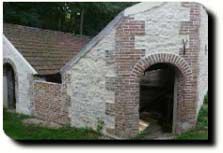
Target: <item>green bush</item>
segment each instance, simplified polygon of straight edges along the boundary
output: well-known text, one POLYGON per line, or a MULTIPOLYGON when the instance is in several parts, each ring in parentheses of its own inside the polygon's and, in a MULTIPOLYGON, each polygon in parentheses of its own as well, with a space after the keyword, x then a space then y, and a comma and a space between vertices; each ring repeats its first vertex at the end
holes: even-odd
POLYGON ((207 104, 208 104, 208 93, 207 93, 204 98, 204 103, 207 104))
POLYGON ((104 121, 103 121, 100 119, 98 119, 97 125, 97 129, 96 130, 98 134, 102 132, 104 125, 104 121))
MULTIPOLYGON (((201 107, 201 109, 199 113, 196 127, 186 132, 179 135, 177 135, 176 139, 181 140, 190 140, 195 139, 204 140, 208 139, 208 106, 209 105, 205 104, 201 107)), ((208 96, 205 96, 205 100, 206 98, 208 96)), ((204 102, 207 103, 207 101, 204 102)))

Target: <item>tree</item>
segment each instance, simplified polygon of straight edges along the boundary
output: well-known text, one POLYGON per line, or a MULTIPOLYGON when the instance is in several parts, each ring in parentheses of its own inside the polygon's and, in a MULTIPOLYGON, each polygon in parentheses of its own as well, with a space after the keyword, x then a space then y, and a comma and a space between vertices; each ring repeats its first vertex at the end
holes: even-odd
POLYGON ((4 9, 3 10, 4 14, 3 15, 4 22, 24 25, 55 30, 67 32, 71 32, 75 34, 79 34, 90 35, 90 36, 95 35, 108 24, 109 21, 113 18, 121 11, 125 8, 134 4, 129 2, 73 2, 38 2, 39 3, 31 2, 4 2, 3 5, 4 9))

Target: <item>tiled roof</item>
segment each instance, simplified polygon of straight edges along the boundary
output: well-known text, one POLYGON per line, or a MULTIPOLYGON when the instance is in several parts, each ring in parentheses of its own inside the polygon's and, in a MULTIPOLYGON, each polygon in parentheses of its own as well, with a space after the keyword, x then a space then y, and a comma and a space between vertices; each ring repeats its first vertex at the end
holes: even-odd
POLYGON ((60 31, 45 30, 43 29, 24 26, 12 24, 6 24, 6 22, 3 26, 3 33, 15 47, 26 59, 34 68, 40 75, 54 74, 60 71, 60 70, 70 59, 79 53, 81 48, 89 41, 89 37, 83 36, 84 37, 75 36, 69 33, 59 32, 60 31))

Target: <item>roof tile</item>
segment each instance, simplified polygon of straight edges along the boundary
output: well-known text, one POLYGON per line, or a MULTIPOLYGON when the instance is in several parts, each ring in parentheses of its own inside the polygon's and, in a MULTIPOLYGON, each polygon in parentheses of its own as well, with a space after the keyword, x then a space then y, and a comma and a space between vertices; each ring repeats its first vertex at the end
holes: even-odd
POLYGON ((82 47, 89 41, 89 37, 85 36, 80 37, 78 36, 74 36, 70 33, 59 32, 59 31, 48 30, 12 24, 7 24, 5 23, 3 27, 3 33, 34 68, 40 75, 54 74, 59 72, 62 67, 70 60, 71 60, 73 56, 77 55, 82 47))

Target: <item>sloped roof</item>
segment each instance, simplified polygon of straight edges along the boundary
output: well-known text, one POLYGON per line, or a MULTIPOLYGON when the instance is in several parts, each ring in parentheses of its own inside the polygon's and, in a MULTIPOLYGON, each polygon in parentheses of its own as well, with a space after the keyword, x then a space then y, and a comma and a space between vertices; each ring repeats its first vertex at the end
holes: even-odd
POLYGON ((144 3, 139 3, 127 8, 122 11, 111 21, 109 23, 106 27, 93 38, 89 41, 89 43, 84 46, 79 53, 75 56, 61 68, 61 72, 63 72, 73 67, 71 66, 75 64, 80 60, 80 59, 88 53, 91 49, 92 48, 98 44, 103 38, 109 34, 112 30, 113 29, 117 28, 123 19, 124 17, 143 12, 151 10, 155 8, 157 8, 166 4, 168 2, 142 2, 144 3))
POLYGON ((71 35, 73 34, 56 31, 42 29, 12 24, 8 24, 4 23, 3 28, 3 32, 6 37, 34 68, 40 75, 54 74, 59 72, 62 67, 73 57, 79 53, 81 48, 89 41, 89 37, 83 36, 82 37, 71 35))

